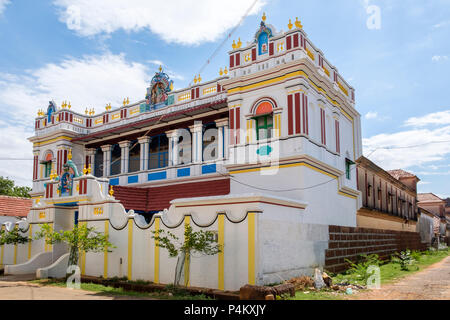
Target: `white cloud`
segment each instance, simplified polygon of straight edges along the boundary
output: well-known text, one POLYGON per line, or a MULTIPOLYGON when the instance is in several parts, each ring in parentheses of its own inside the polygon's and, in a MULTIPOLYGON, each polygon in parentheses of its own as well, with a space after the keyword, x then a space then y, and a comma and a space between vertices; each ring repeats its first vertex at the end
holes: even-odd
POLYGON ((376 119, 378 117, 378 113, 377 112, 373 112, 372 111, 368 112, 365 116, 365 119, 369 120, 372 119, 376 119))
MULTIPOLYGON (((91 36, 101 34, 110 34, 118 30, 124 30, 128 32, 135 32, 147 29, 156 34, 166 41, 189 45, 209 41, 215 41, 228 30, 238 24, 241 18, 249 7, 253 4, 255 0, 230 0, 226 1, 194 0, 187 1, 175 0, 168 1, 146 0, 130 0, 126 1, 118 0, 55 0, 54 4, 59 8, 59 20, 66 24, 69 29, 73 30, 82 36, 91 36)), ((249 14, 257 14, 265 4, 265 0, 257 0, 256 4, 249 14)))
POLYGON ((426 115, 422 117, 413 117, 407 120, 405 123, 406 126, 421 127, 423 127, 429 125, 450 125, 450 110, 445 110, 447 111, 433 113, 426 115))
POLYGON ((450 156, 450 126, 433 129, 413 129, 390 134, 380 134, 369 138, 363 139, 364 150, 364 154, 384 169, 388 170, 400 168, 405 168, 427 164, 443 160, 450 156))
POLYGON ((17 185, 24 185, 31 186, 32 168, 32 144, 26 139, 33 135, 32 125, 27 127, 15 124, 8 123, 4 120, 0 120, 0 137, 8 137, 6 138, 0 139, 0 176, 13 178, 17 185))
POLYGON ((120 106, 124 97, 130 97, 131 101, 141 100, 145 95, 145 90, 149 83, 152 74, 145 65, 126 61, 124 55, 107 54, 97 56, 86 56, 80 59, 72 59, 68 58, 59 64, 48 64, 39 69, 27 71, 25 75, 0 74, 0 101, 5 104, 14 108, 14 115, 19 119, 29 119, 34 117, 38 108, 46 108, 49 100, 53 100, 59 105, 65 100, 70 102, 74 109, 79 112, 83 112, 86 107, 93 107, 100 112, 107 103, 112 103, 113 107, 120 106))
POLYGON ((27 71, 24 75, 0 74, 0 108, 3 113, 0 122, 0 137, 8 137, 8 139, 0 139, 0 159, 23 158, 29 158, 29 161, 14 160, 16 161, 0 160, 0 175, 9 176, 21 184, 30 184, 32 173, 32 146, 26 139, 34 134, 34 119, 39 108, 45 109, 48 105, 48 101, 52 99, 60 105, 63 100, 70 101, 74 110, 83 113, 86 107, 93 107, 100 113, 108 102, 114 107, 120 106, 124 97, 130 97, 130 101, 138 101, 145 97, 145 91, 154 72, 142 64, 127 61, 124 55, 114 55, 109 53, 101 56, 88 56, 78 59, 68 58, 58 64, 49 64, 39 69, 27 71))
POLYGON ((444 27, 450 24, 450 20, 446 20, 448 21, 443 21, 437 24, 433 25, 433 28, 436 29, 444 27))
POLYGON ((436 55, 432 57, 432 61, 435 62, 445 61, 448 60, 448 56, 440 55, 436 55))
POLYGON ((7 5, 11 2, 8 0, 0 0, 0 14, 2 14, 6 7, 6 5, 7 5))

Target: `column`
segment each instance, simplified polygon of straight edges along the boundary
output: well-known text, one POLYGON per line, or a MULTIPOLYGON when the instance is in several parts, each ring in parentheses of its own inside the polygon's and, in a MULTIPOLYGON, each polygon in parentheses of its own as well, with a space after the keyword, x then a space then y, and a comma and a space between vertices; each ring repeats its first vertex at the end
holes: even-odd
POLYGON ((151 141, 151 137, 146 136, 138 138, 138 141, 140 145, 140 171, 147 171, 149 166, 149 145, 151 141))
POLYGON ((103 145, 105 146, 101 146, 101 148, 103 152, 103 175, 104 177, 108 177, 110 174, 111 155, 111 151, 112 147, 111 145, 103 145))
POLYGON ((282 109, 280 108, 273 110, 273 131, 274 129, 273 136, 275 138, 280 138, 281 136, 281 125, 282 113, 282 109))
POLYGON ((192 163, 202 163, 203 159, 203 126, 201 121, 195 121, 194 125, 189 127, 190 130, 192 135, 192 163))
POLYGON ((94 175, 95 169, 95 156, 97 149, 93 148, 89 149, 85 149, 85 156, 88 157, 89 157, 89 164, 87 164, 86 163, 86 168, 89 168, 89 165, 91 166, 91 174, 94 175))
POLYGON ((40 152, 38 149, 34 149, 36 150, 33 150, 33 181, 39 179, 39 156, 40 152))
POLYGON ((227 157, 226 156, 226 151, 227 147, 226 140, 228 124, 228 118, 225 119, 215 120, 218 131, 218 135, 217 139, 218 143, 218 160, 222 160, 227 157))
POLYGON ((121 174, 125 174, 128 173, 129 169, 129 153, 130 141, 123 141, 118 143, 121 149, 121 174))

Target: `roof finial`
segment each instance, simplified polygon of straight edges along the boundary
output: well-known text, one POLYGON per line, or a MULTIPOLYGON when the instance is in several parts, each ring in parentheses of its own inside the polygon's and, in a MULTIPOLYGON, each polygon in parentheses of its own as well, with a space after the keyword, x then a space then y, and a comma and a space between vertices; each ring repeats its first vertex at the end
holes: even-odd
POLYGON ((163 65, 160 65, 159 70, 160 74, 161 73, 163 69, 162 66, 163 65))
POLYGON ((241 48, 242 44, 240 37, 239 37, 237 45, 237 48, 241 48))
POLYGON ((237 48, 237 45, 234 39, 233 41, 232 48, 235 49, 237 48))
POLYGON ((262 17, 262 21, 265 22, 267 18, 266 15, 266 13, 264 12, 262 17))
POLYGON ((289 19, 289 22, 288 27, 290 31, 293 27, 293 25, 291 19, 289 19))
POLYGON ((302 25, 297 16, 295 23, 296 28, 301 29, 302 29, 303 26, 302 25))
POLYGON ((222 76, 223 76, 224 73, 222 68, 220 68, 219 75, 222 76))
POLYGON ((69 161, 72 160, 72 149, 69 149, 68 157, 67 158, 69 161))
POLYGON ((114 190, 112 184, 110 187, 109 194, 111 197, 114 195, 114 190))

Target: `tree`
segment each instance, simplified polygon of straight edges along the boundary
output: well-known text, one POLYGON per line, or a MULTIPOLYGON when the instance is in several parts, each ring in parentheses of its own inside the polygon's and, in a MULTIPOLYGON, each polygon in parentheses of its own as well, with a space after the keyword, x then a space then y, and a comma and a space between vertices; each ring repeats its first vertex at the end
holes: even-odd
MULTIPOLYGON (((205 255, 214 255, 220 253, 222 249, 215 238, 215 234, 210 231, 202 231, 193 232, 191 225, 185 225, 184 239, 183 243, 180 242, 178 237, 169 231, 161 230, 152 232, 153 234, 152 238, 155 240, 158 247, 167 249, 169 253, 169 256, 173 258, 178 257, 175 273, 174 286, 179 285, 183 268, 189 270, 191 255, 197 253, 205 255)), ((186 271, 185 286, 187 286, 189 282, 189 272, 186 271)))
POLYGON ((3 176, 0 176, 0 195, 3 195, 17 197, 30 198, 29 191, 30 193, 32 189, 29 187, 15 186, 15 182, 12 180, 8 178, 4 178, 3 176))
POLYGON ((3 245, 10 245, 10 244, 14 245, 19 244, 23 244, 28 242, 32 240, 31 239, 27 237, 20 235, 18 228, 15 228, 9 232, 5 230, 1 229, 0 230, 0 246, 3 245))
POLYGON ((72 230, 60 231, 53 231, 50 225, 46 224, 42 224, 40 231, 35 235, 35 241, 44 238, 47 244, 65 243, 69 246, 70 250, 68 266, 78 265, 79 255, 79 251, 88 252, 103 252, 105 251, 112 252, 108 249, 116 247, 108 241, 108 236, 103 233, 95 231, 95 227, 89 227, 85 224, 80 225, 76 224, 72 230))

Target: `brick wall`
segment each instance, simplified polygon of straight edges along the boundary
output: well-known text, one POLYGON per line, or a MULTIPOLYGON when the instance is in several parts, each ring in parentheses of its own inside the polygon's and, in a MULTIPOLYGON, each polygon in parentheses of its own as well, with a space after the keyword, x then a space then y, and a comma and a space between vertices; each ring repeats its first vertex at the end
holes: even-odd
POLYGON ((341 272, 348 268, 348 264, 345 260, 357 261, 359 255, 366 254, 378 254, 381 259, 388 259, 393 253, 406 250, 406 249, 423 251, 427 249, 426 243, 421 243, 420 233, 397 231, 360 228, 343 227, 337 226, 329 226, 329 248, 325 253, 325 270, 332 272, 341 272))

